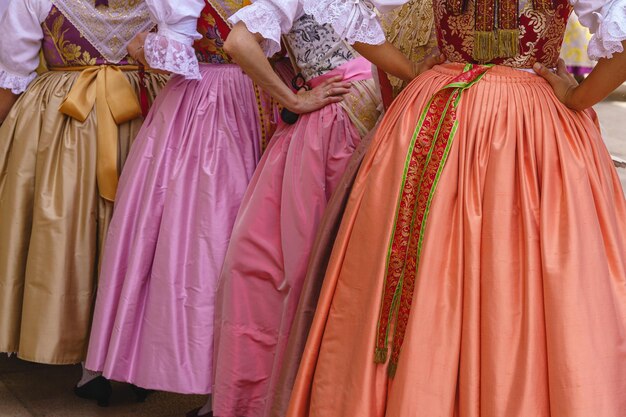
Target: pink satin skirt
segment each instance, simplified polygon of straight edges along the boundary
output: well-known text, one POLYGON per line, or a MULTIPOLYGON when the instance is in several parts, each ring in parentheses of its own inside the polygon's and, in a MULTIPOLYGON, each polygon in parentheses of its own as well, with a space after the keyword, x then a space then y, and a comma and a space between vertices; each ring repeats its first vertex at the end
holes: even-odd
POLYGON ((103 371, 106 378, 132 383, 145 388, 182 393, 206 394, 211 392, 212 380, 214 299, 217 282, 239 206, 260 157, 261 140, 256 98, 252 82, 237 65, 201 65, 202 80, 190 81, 176 75, 172 78, 158 97, 134 144, 121 178, 112 221, 105 245, 92 330, 86 365, 88 369, 103 371))
MULTIPOLYGON (((236 221, 217 291, 215 325, 215 377, 213 411, 217 417, 261 417, 267 412, 283 365, 283 357, 305 276, 309 257, 323 212, 361 138, 347 113, 336 103, 312 113, 301 115, 295 125, 281 125, 271 140, 248 189, 236 221)), ((365 75, 358 71, 348 79, 365 75)), ((365 71, 370 72, 369 64, 365 71)))
POLYGON ((287 416, 344 417, 621 417, 626 407, 626 203, 614 168, 591 112, 573 112, 557 101, 549 85, 538 76, 504 67, 493 67, 479 83, 463 93, 458 109, 459 125, 430 208, 406 332, 395 377, 389 378, 387 365, 375 363, 375 346, 390 243, 395 222, 409 145, 420 116, 431 96, 463 70, 459 64, 440 65, 418 78, 400 95, 385 117, 359 171, 333 251, 287 416))

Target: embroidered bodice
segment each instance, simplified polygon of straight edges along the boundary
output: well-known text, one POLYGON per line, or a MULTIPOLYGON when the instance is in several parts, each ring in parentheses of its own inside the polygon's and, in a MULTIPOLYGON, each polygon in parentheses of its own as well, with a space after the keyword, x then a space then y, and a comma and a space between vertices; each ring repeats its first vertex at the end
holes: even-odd
POLYGON ((80 34, 83 39, 96 49, 107 63, 117 64, 127 57, 127 45, 138 33, 149 30, 154 26, 148 5, 143 0, 106 0, 107 5, 97 5, 96 0, 51 0, 55 8, 59 10, 71 24, 80 34))
MULTIPOLYGON (((395 46, 412 62, 419 62, 437 52, 437 43, 436 32, 434 28, 434 14, 432 0, 410 0, 402 6, 383 15, 381 19, 387 40, 395 46)), ((410 83, 387 74, 393 90, 394 98, 410 83)))
POLYGON ((124 65, 129 63, 126 47, 136 34, 149 30, 154 26, 146 1, 134 0, 109 0, 109 7, 95 6, 95 0, 16 0, 10 2, 0 22, 0 88, 6 88, 17 94, 22 93, 36 76, 35 72, 39 64, 39 54, 42 50, 48 66, 63 67, 108 64, 115 65, 124 65))
MULTIPOLYGON (((42 23, 43 33, 43 54, 48 67, 74 67, 113 64, 109 61, 89 42, 83 37, 81 33, 57 7, 53 6, 46 20, 42 23)), ((126 55, 116 64, 123 65, 134 63, 131 58, 126 55)))
POLYGON ((514 19, 518 32, 512 31, 518 45, 517 52, 512 57, 498 50, 497 45, 503 41, 498 37, 503 37, 499 30, 493 29, 485 34, 492 37, 487 41, 486 48, 492 47, 485 58, 477 57, 476 48, 480 48, 476 25, 475 16, 479 16, 480 0, 473 0, 467 1, 465 7, 458 13, 451 11, 447 0, 434 0, 435 19, 437 23, 437 33, 440 49, 449 61, 453 62, 490 63, 519 68, 531 68, 535 62, 540 62, 550 67, 555 67, 558 59, 568 18, 572 8, 566 0, 556 0, 554 4, 542 10, 538 10, 532 0, 520 0, 518 12, 514 19))
POLYGON ((297 64, 303 75, 307 80, 321 75, 353 59, 356 55, 349 46, 339 38, 330 25, 319 25, 311 15, 302 15, 299 19, 295 21, 291 31, 285 35, 285 40, 288 44, 288 50, 297 64))
MULTIPOLYGON (((593 35, 588 50, 590 57, 596 59, 603 57, 610 58, 614 53, 623 51, 622 41, 626 40, 626 0, 569 0, 546 0, 433 0, 436 27, 440 49, 448 60, 455 62, 491 63, 520 68, 529 68, 538 61, 548 66, 556 65, 568 17, 573 8, 584 26, 588 27, 593 35)), ((380 44, 385 41, 376 11, 387 12, 408 0, 302 0, 304 11, 314 16, 318 22, 331 24, 337 33, 353 44, 357 41, 372 44, 380 44)))
POLYGON ((284 36, 289 54, 307 80, 321 75, 355 58, 356 54, 351 47, 338 36, 331 25, 318 23, 313 17, 304 13, 300 0, 257 0, 252 5, 245 7, 231 17, 230 21, 234 24, 239 21, 243 21, 251 32, 261 34, 265 40, 262 45, 267 56, 271 56, 280 50, 281 36, 284 36))
POLYGON ((197 31, 202 37, 196 40, 193 45, 198 62, 211 63, 231 63, 230 59, 223 49, 224 41, 230 30, 230 26, 223 15, 217 9, 225 10, 223 8, 215 7, 206 0, 206 4, 198 21, 197 31))

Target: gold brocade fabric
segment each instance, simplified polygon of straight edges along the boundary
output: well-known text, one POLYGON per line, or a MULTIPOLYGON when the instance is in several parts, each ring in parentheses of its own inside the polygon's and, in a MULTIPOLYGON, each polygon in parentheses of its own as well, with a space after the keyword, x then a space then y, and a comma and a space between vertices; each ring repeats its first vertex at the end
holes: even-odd
MULTIPOLYGON (((82 122, 59 113, 59 107, 79 77, 81 72, 57 72, 51 71, 38 77, 16 103, 0 129, 0 219, 12 219, 0 222, 0 352, 16 352, 21 359, 50 364, 68 364, 82 362, 86 352, 97 282, 99 255, 110 220, 113 205, 99 196, 96 178, 97 156, 97 108, 90 112, 82 122)), ((125 160, 130 146, 142 123, 142 119, 138 118, 118 126, 117 164, 121 167, 125 160)), ((147 93, 152 100, 167 80, 164 76, 146 73, 147 93)), ((138 72, 129 71, 123 74, 134 90, 138 91, 138 72)))
POLYGON ((49 28, 44 21, 43 27, 45 35, 53 42, 57 53, 65 65, 81 65, 85 66, 98 64, 96 58, 87 50, 83 49, 83 46, 77 44, 66 38, 67 27, 65 27, 66 23, 66 17, 57 10, 53 9, 48 17, 52 17, 52 24, 49 28))
MULTIPOLYGON (((520 22, 519 51, 515 56, 494 58, 490 63, 516 68, 532 68, 534 63, 539 62, 549 67, 556 66, 568 17, 572 8, 567 0, 555 0, 554 7, 543 10, 538 10, 531 0, 521 0, 518 17, 520 22)), ((467 0, 467 10, 461 14, 450 13, 447 7, 447 0, 433 0, 439 40, 439 48, 448 61, 458 63, 479 63, 484 61, 474 59, 475 35, 475 16, 477 12, 475 5, 475 0, 467 0)))
POLYGON ((380 99, 373 79, 369 79, 352 82, 352 90, 355 90, 344 96, 344 100, 339 104, 346 112, 362 137, 366 135, 369 131, 373 129, 380 115, 380 99))
POLYGON ((40 75, 47 71, 48 71, 47 64, 45 58, 43 54, 43 51, 40 51, 39 58, 39 64, 37 69, 36 70, 37 74, 40 75))
POLYGON ((250 0, 208 0, 208 2, 218 13, 223 19, 225 23, 230 27, 231 25, 228 19, 234 14, 242 8, 252 3, 250 0))
MULTIPOLYGON (((437 50, 437 41, 434 20, 434 13, 432 1, 411 0, 399 8, 382 16, 382 23, 386 34, 386 38, 413 62, 418 62, 429 56, 434 55, 437 50)), ((394 97, 397 96, 408 83, 392 76, 388 76, 392 86, 394 97)))

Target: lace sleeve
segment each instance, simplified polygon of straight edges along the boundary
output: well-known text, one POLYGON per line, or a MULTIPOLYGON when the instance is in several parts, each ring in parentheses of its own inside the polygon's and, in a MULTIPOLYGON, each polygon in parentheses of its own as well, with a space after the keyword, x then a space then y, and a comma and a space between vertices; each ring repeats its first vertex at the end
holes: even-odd
POLYGON ((159 34, 151 33, 146 38, 144 49, 146 60, 151 68, 162 70, 181 75, 188 79, 201 79, 198 61, 193 46, 187 45, 165 36, 159 34))
POLYGON ((23 76, 10 73, 1 69, 0 70, 0 88, 11 90, 12 93, 16 94, 20 94, 24 92, 32 81, 36 78, 37 74, 32 72, 30 75, 23 76))
POLYGON ((32 80, 36 78, 35 71, 39 63, 39 53, 43 36, 43 31, 41 24, 49 12, 52 5, 49 1, 20 0, 22 1, 10 1, 4 15, 0 19, 0 62, 0 88, 8 89, 17 94, 24 92, 32 80))
POLYGON ((304 9, 305 13, 311 15, 321 24, 330 24, 338 35, 351 44, 359 42, 376 45, 384 43, 385 37, 383 30, 378 17, 378 12, 373 3, 366 0, 304 0, 304 9))
POLYGON ((242 21, 250 32, 260 34, 264 39, 261 46, 266 56, 270 57, 281 51, 281 36, 283 32, 281 25, 281 19, 282 11, 271 3, 263 0, 259 0, 252 4, 241 9, 229 19, 229 23, 235 24, 242 21))
POLYGON ((588 50, 588 54, 591 59, 596 60, 603 58, 611 58, 613 54, 623 52, 623 46, 622 42, 626 39, 626 0, 613 0, 604 6, 597 16, 599 24, 589 43, 588 50))

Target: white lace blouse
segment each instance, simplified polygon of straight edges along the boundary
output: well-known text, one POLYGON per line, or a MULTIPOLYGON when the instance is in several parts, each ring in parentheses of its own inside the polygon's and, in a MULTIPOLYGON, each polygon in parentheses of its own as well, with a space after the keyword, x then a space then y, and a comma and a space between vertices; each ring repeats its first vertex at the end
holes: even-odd
POLYGON ((589 43, 588 50, 588 54, 591 59, 596 60, 603 58, 611 58, 614 53, 619 53, 623 51, 623 47, 622 43, 626 38, 626 0, 569 0, 581 23, 588 28, 593 35, 589 43))
POLYGON ((197 23, 205 4, 204 0, 146 0, 158 28, 158 32, 149 34, 146 39, 144 51, 147 62, 151 68, 160 69, 181 75, 189 79, 200 79, 199 65, 193 47, 194 40, 202 37, 197 31, 197 23))
POLYGON ((17 94, 24 92, 35 77, 39 61, 39 54, 44 36, 42 26, 54 3, 81 32, 90 43, 110 62, 120 62, 126 55, 126 47, 135 34, 152 28, 155 23, 159 23, 159 33, 149 35, 146 41, 145 52, 149 63, 155 68, 178 73, 190 78, 199 78, 198 63, 191 45, 199 35, 196 30, 197 20, 204 5, 204 0, 187 0, 183 2, 175 0, 146 0, 144 6, 139 7, 137 13, 145 13, 142 7, 148 8, 153 20, 133 20, 135 27, 129 28, 122 25, 107 25, 102 28, 95 28, 88 24, 81 25, 81 14, 88 13, 94 14, 93 2, 85 2, 78 8, 75 0, 11 0, 5 13, 0 20, 0 88, 8 89, 17 94))
MULTIPOLYGON (((305 12, 314 16, 318 22, 331 24, 335 30, 343 36, 349 43, 360 42, 371 44, 381 44, 384 40, 384 35, 379 22, 378 12, 384 13, 405 3, 407 0, 302 0, 305 12)), ((610 58, 615 53, 623 52, 622 42, 626 39, 626 0, 570 0, 575 12, 584 26, 588 27, 593 35, 588 48, 588 53, 591 59, 610 58)))
POLYGON ((36 76, 35 72, 39 63, 39 53, 43 36, 43 31, 41 25, 48 15, 52 7, 52 3, 48 0, 11 0, 5 13, 0 20, 0 63, 0 88, 9 89, 16 94, 22 93, 36 76))
POLYGON ((258 0, 251 5, 244 7, 232 16, 229 21, 234 24, 240 21, 244 22, 250 32, 260 34, 264 39, 261 45, 269 58, 281 50, 281 35, 288 42, 289 50, 303 75, 307 80, 323 74, 355 58, 355 53, 328 24, 320 24, 311 16, 304 13, 301 0, 258 0))

